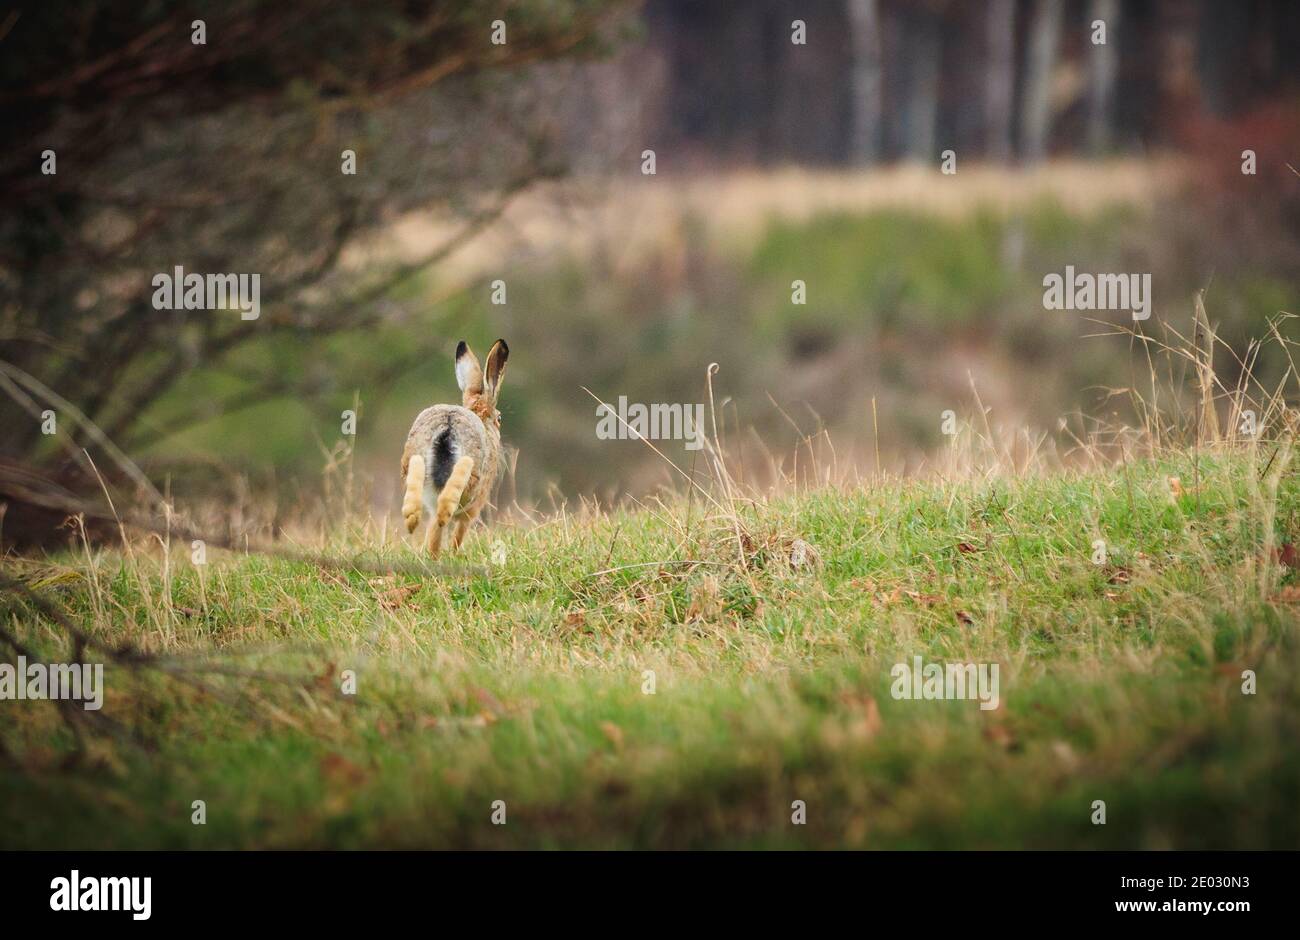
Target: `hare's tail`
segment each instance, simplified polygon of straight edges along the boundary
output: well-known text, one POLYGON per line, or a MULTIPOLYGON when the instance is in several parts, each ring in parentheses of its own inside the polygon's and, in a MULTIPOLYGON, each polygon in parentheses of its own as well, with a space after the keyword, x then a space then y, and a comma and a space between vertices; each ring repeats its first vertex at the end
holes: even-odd
POLYGON ((421 521, 422 493, 425 477, 425 463, 422 455, 414 454, 409 460, 405 486, 405 492, 402 507, 402 512, 408 532, 414 532, 421 521))
POLYGON ((473 457, 462 456, 456 462, 448 478, 437 499, 436 512, 436 523, 439 528, 445 525, 458 506, 465 489, 469 482, 474 464, 473 457))

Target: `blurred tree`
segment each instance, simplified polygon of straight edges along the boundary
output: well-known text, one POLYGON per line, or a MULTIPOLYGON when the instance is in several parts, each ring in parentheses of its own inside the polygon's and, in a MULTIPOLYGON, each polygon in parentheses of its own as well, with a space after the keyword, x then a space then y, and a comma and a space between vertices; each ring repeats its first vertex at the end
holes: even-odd
POLYGON ((1059 50, 1064 4, 1064 0, 1034 0, 1027 51, 1027 57, 1022 100, 1021 133, 1021 156, 1027 162, 1037 162, 1046 157, 1051 120, 1051 81, 1059 50))
POLYGON ((1155 44, 1158 90, 1158 105, 1157 126, 1168 134, 1180 136, 1201 112, 1202 95, 1197 67, 1197 42, 1203 5, 1185 0, 1157 0, 1154 20, 1156 40, 1155 44))
POLYGON ((883 114, 882 103, 882 60, 879 11, 877 0, 847 0, 847 6, 852 62, 850 80, 852 92, 852 109, 850 141, 850 161, 868 166, 878 161, 880 154, 880 137, 883 114))
POLYGON ((1120 20, 1120 0, 1091 0, 1089 10, 1088 147, 1093 154, 1103 153, 1110 147, 1112 138, 1113 95, 1118 69, 1118 51, 1120 20), (1098 34, 1098 22, 1102 31, 1098 34))
POLYGON ((904 129, 904 153, 908 158, 918 161, 931 161, 937 157, 934 144, 937 126, 942 54, 942 18, 948 5, 940 0, 926 0, 912 3, 903 10, 903 37, 909 52, 906 58, 907 66, 906 95, 902 111, 902 122, 904 129))
POLYGON ((985 80, 986 150, 992 159, 999 162, 1009 162, 1013 153, 1012 129, 1015 77, 1015 0, 990 0, 987 10, 986 29, 986 52, 987 68, 985 80))
POLYGON ((1222 117, 1237 117, 1264 102, 1300 92, 1300 61, 1286 53, 1300 41, 1300 5, 1291 0, 996 0, 970 4, 927 0, 847 0, 818 4, 800 0, 752 0, 742 3, 703 3, 696 0, 645 0, 651 44, 669 66, 664 75, 659 123, 644 132, 691 156, 693 164, 869 164, 902 157, 933 159, 937 143, 1005 162, 1018 155, 1031 162, 1054 152, 1095 152, 1096 148, 1175 147, 1183 140, 1178 123, 1167 119, 1190 79, 1199 84, 1203 98, 1182 101, 1193 116, 1211 104, 1222 117), (1109 21, 1105 46, 1091 44, 1091 22, 1100 17, 1109 21), (790 44, 792 21, 806 23, 806 46, 790 44))
MULTIPOLYGON (((198 366, 220 364, 254 337, 313 337, 370 327, 395 312, 377 303, 395 284, 440 258, 492 218, 511 194, 562 169, 546 137, 546 103, 530 98, 518 68, 551 59, 592 54, 605 49, 626 5, 596 0, 455 0, 338 0, 139 3, 109 0, 77 4, 23 3, 0 19, 0 110, 12 142, 0 155, 0 362, 0 459, 50 464, 100 442, 75 416, 82 415, 128 449, 204 416, 277 394, 308 394, 328 377, 286 374, 274 360, 247 358, 230 367, 243 389, 229 401, 196 401, 164 429, 143 424, 149 406, 198 366), (379 271, 345 272, 338 265, 346 246, 401 211, 433 206, 457 212, 465 227, 420 260, 379 271), (155 310, 151 278, 178 265, 193 273, 259 273, 262 316, 248 321, 232 310, 155 310), (52 392, 60 396, 57 450, 39 420, 52 392), (344 150, 355 152, 356 175, 343 172, 344 150), (496 20, 504 22, 504 43, 492 41, 496 20)), ((412 343, 415 361, 436 337, 412 343)), ((400 363, 375 363, 381 374, 393 374, 400 363)))

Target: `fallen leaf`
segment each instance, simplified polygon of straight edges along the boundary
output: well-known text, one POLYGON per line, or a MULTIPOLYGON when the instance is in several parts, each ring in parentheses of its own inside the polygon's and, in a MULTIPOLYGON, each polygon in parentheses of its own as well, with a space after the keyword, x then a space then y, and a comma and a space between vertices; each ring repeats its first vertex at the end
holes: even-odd
POLYGON ((957 548, 960 553, 965 554, 970 554, 979 551, 979 549, 971 543, 965 541, 958 543, 957 548))
POLYGON ((1273 595, 1272 600, 1279 603, 1290 604, 1300 603, 1300 585, 1288 585, 1281 588, 1278 592, 1273 595))
POLYGON ((1052 750, 1054 754, 1067 771, 1073 771, 1077 769, 1079 765, 1079 758, 1068 742, 1061 740, 1057 740, 1052 743, 1052 750))
POLYGON ((364 770, 358 765, 339 754, 331 752, 321 758, 320 765, 323 775, 333 783, 343 785, 358 785, 364 781, 366 775, 364 770))
POLYGON ((984 738, 1008 751, 1017 750, 1019 744, 1014 734, 1006 725, 999 723, 991 723, 984 726, 983 733, 984 738))
POLYGON ((390 611, 395 610, 403 606, 408 606, 410 598, 420 590, 420 586, 399 586, 386 591, 379 596, 379 602, 382 608, 390 611))
POLYGON ((475 696, 479 703, 488 709, 493 712, 503 712, 506 710, 502 703, 486 689, 480 687, 475 690, 475 696))
POLYGON ((337 664, 333 661, 329 661, 326 665, 323 671, 314 677, 313 684, 319 688, 331 691, 335 689, 338 678, 337 664))
POLYGON ((607 739, 613 744, 615 748, 621 749, 624 741, 624 734, 621 728, 612 722, 604 721, 599 724, 600 729, 607 739))
POLYGON ((815 567, 820 563, 820 556, 814 547, 802 538, 795 538, 789 543, 787 558, 791 568, 798 569, 806 566, 815 567))
POLYGON ((348 581, 333 570, 322 565, 317 566, 319 575, 323 581, 346 587, 348 586, 348 581))

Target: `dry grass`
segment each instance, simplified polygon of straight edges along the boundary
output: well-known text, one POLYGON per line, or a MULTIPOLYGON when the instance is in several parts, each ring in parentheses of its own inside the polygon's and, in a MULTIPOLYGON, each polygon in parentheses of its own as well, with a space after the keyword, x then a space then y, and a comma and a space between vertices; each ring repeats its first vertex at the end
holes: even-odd
MULTIPOLYGON (((542 185, 513 201, 500 220, 450 258, 445 270, 449 281, 460 282, 501 272, 502 258, 581 258, 613 251, 624 265, 632 266, 647 255, 658 256, 687 242, 682 236, 685 227, 700 227, 710 242, 742 250, 753 247, 772 220, 802 221, 828 211, 854 213, 901 209, 952 219, 978 212, 1017 213, 1049 199, 1082 219, 1119 205, 1145 211, 1177 190, 1187 177, 1185 167, 1172 157, 1151 160, 1057 161, 1028 169, 961 163, 955 175, 945 176, 936 169, 907 164, 868 171, 821 171, 798 168, 702 175, 573 180, 542 185)), ((410 262, 453 236, 459 223, 419 213, 398 221, 390 230, 351 251, 344 259, 347 265, 363 267, 395 258, 410 262)))

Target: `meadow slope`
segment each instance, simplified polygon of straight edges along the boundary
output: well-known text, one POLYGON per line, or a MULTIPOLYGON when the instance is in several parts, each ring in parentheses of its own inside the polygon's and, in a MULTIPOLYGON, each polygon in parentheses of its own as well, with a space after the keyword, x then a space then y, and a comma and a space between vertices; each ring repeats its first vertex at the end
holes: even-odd
MULTIPOLYGON (((115 728, 65 722, 49 703, 0 701, 0 845, 6 848, 421 847, 1300 848, 1300 586, 1292 587, 1300 494, 1285 457, 1265 449, 1199 453, 1051 475, 878 483, 816 489, 719 508, 697 492, 631 511, 554 516, 539 524, 474 530, 461 557, 480 573, 385 575, 212 550, 204 566, 191 564, 189 547, 151 542, 0 564, 101 639, 158 653, 167 671, 108 663, 104 710, 115 728), (1000 707, 985 712, 973 701, 912 701, 891 697, 891 666, 913 660, 999 664, 1000 707), (791 823, 793 801, 805 802, 806 825, 791 823), (194 800, 205 801, 206 825, 192 824, 194 800), (505 825, 493 825, 493 801, 505 801, 505 825), (1092 823, 1096 800, 1106 802, 1106 825, 1092 823), (356 673, 355 695, 342 690, 344 671, 356 673), (1255 673, 1255 694, 1243 693, 1244 671, 1255 673)), ((24 596, 0 595, 0 621, 31 649, 57 661, 70 654, 64 634, 24 596)), ((366 522, 329 535, 319 547, 377 564, 419 560, 412 547, 366 522)))

